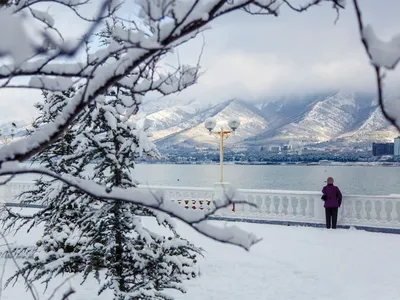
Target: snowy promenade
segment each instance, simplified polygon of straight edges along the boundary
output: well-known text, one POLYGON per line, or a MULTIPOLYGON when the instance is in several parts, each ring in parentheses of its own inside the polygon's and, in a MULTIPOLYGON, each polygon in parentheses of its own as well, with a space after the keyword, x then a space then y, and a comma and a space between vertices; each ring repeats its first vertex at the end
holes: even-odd
MULTIPOLYGON (((400 292, 398 281, 400 277, 400 260, 396 259, 400 245, 400 236, 396 235, 373 233, 355 230, 329 230, 318 228, 277 226, 257 224, 237 223, 241 227, 256 234, 264 239, 248 252, 241 249, 212 241, 199 235, 185 225, 179 223, 178 230, 183 236, 205 249, 205 257, 200 261, 201 277, 187 283, 188 294, 175 294, 178 300, 238 300, 242 299, 261 300, 352 300, 356 299, 371 300, 381 299, 388 300, 398 300, 400 292)), ((97 286, 93 280, 85 286, 79 286, 80 279, 76 277, 69 281, 78 291, 70 300, 106 300, 111 298, 107 295, 97 296, 97 286)), ((32 299, 19 281, 14 288, 7 288, 2 293, 2 300, 32 299)), ((32 244, 39 233, 37 229, 32 234, 20 234, 12 239, 32 244)), ((48 299, 54 287, 62 281, 61 279, 53 283, 43 296, 43 287, 36 283, 36 288, 43 299, 48 299)), ((7 260, 5 279, 16 269, 11 260, 7 260)))
MULTIPOLYGON (((302 225, 320 227, 324 225, 325 215, 320 191, 271 190, 251 189, 237 189, 237 198, 256 204, 257 208, 241 204, 236 205, 234 213, 231 207, 217 211, 214 217, 225 220, 287 225, 302 225)), ((400 195, 371 196, 367 195, 344 195, 343 204, 339 211, 338 226, 345 228, 355 227, 359 229, 381 232, 400 233, 400 195)), ((187 208, 189 213, 192 210, 207 210, 212 209, 214 200, 225 190, 218 183, 212 187, 195 187, 165 186, 141 186, 142 189, 159 190, 163 191, 165 201, 172 201, 187 208)), ((4 186, 0 186, 0 199, 4 202, 18 204, 18 200, 14 198, 23 191, 33 189, 33 182, 12 182, 4 186)))
MULTIPOLYGON (((187 282, 188 294, 173 293, 177 300, 230 300, 240 299, 263 300, 285 300, 289 299, 302 300, 352 300, 356 299, 371 300, 381 299, 388 300, 397 299, 400 292, 398 281, 400 277, 400 261, 396 259, 400 243, 400 235, 368 232, 354 229, 346 230, 328 230, 315 227, 323 225, 323 210, 319 192, 284 191, 272 190, 251 190, 239 189, 239 195, 259 205, 257 209, 237 204, 235 213, 229 208, 219 212, 217 216, 221 221, 214 221, 221 226, 225 225, 227 220, 235 220, 237 225, 264 239, 248 252, 236 247, 215 242, 200 235, 184 224, 178 222, 178 230, 184 237, 205 249, 204 257, 199 264, 202 276, 195 280, 187 282), (303 224, 314 227, 276 226, 274 222, 278 224, 303 224), (252 224, 248 221, 259 223, 265 222, 271 224, 252 224), (243 218, 247 222, 239 222, 243 218)), ((350 196, 346 195, 338 224, 384 232, 400 232, 400 199, 399 195, 377 196, 350 196)), ((211 209, 213 200, 220 191, 216 187, 204 188, 178 187, 145 187, 141 188, 164 189, 165 199, 187 207, 189 214, 192 209, 211 209)), ((68 281, 66 288, 72 285, 78 292, 70 300, 107 300, 112 295, 104 294, 97 296, 98 286, 92 278, 85 286, 80 286, 80 277, 75 277, 68 281)), ((9 234, 6 239, 14 246, 32 246, 41 235, 41 228, 35 228, 29 233, 20 232, 16 235, 9 234)), ((23 190, 32 189, 32 182, 17 182, 1 187, 0 194, 8 203, 18 204, 14 197, 23 190)), ((2 291, 1 300, 32 299, 23 287, 22 281, 2 291)), ((43 286, 35 284, 41 300, 48 299, 55 287, 62 282, 61 278, 52 283, 48 290, 43 295, 43 286)), ((4 278, 8 278, 17 268, 10 259, 0 259, 0 263, 5 266, 4 278)), ((144 218, 143 222, 151 228, 156 226, 150 219, 144 218)), ((21 208, 26 212, 37 210, 34 208, 21 208)), ((63 289, 60 289, 58 296, 59 299, 63 289)), ((17 262, 21 264, 23 260, 18 258, 17 262)))

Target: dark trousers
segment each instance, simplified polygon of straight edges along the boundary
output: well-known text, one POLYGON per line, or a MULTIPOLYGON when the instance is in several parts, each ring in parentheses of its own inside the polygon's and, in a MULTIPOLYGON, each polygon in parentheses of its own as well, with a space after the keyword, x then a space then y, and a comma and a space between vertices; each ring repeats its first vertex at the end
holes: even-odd
POLYGON ((334 229, 336 229, 337 225, 338 208, 325 208, 326 222, 326 228, 329 229, 332 227, 334 229))

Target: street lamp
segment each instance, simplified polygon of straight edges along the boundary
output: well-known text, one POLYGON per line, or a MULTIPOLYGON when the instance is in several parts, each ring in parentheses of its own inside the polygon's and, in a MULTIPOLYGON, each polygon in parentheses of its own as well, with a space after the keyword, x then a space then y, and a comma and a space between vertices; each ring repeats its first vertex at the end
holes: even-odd
POLYGON ((12 127, 9 131, 9 136, 4 135, 4 131, 3 128, 0 128, 0 137, 2 141, 3 144, 6 145, 13 139, 16 133, 16 128, 12 127))
MULTIPOLYGON (((210 134, 214 134, 220 138, 220 182, 222 183, 224 180, 224 172, 223 168, 224 162, 224 147, 225 141, 229 136, 230 134, 235 132, 240 125, 240 120, 237 118, 229 118, 228 123, 229 129, 228 129, 222 125, 218 126, 216 121, 215 118, 211 117, 206 119, 204 123, 205 127, 209 132, 210 134), (213 129, 217 127, 219 127, 219 131, 217 131, 213 132, 213 129)), ((233 207, 232 211, 235 211, 235 206, 233 203, 233 207)))

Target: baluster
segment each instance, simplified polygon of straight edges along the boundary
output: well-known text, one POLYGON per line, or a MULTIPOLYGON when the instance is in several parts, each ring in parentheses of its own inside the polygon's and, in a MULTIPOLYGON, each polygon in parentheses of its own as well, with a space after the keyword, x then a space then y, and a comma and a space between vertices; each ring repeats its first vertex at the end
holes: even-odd
POLYGON ((377 221, 381 221, 382 219, 381 213, 382 209, 382 202, 379 200, 378 199, 375 203, 374 207, 376 215, 376 219, 377 221))
POLYGON ((12 183, 10 184, 8 184, 4 186, 4 196, 5 202, 11 202, 12 200, 12 183))
POLYGON ((164 190, 163 189, 162 196, 164 200, 165 201, 169 201, 174 203, 177 204, 177 200, 176 202, 175 200, 172 196, 171 198, 169 191, 164 190))
POLYGON ((278 196, 274 196, 273 198, 274 212, 274 213, 277 217, 280 213, 281 200, 278 196))
POLYGON ((265 206, 267 215, 270 215, 271 213, 271 206, 272 200, 270 196, 265 196, 264 200, 265 202, 265 206))
POLYGON ((355 213, 356 211, 355 218, 356 220, 354 221, 361 222, 362 216, 361 214, 363 206, 361 201, 360 200, 356 200, 354 204, 355 204, 355 213))
POLYGON ((186 208, 186 202, 182 192, 178 191, 175 192, 175 196, 178 200, 179 202, 180 200, 181 205, 186 208))
POLYGON ((165 190, 164 193, 163 192, 165 198, 173 202, 177 205, 179 206, 183 203, 181 201, 177 199, 174 192, 172 191, 165 190))
POLYGON ((398 199, 395 206, 397 208, 395 209, 396 211, 397 218, 396 219, 399 227, 400 223, 400 202, 398 199))
POLYGON ((204 202, 207 198, 208 193, 206 192, 204 192, 202 196, 202 197, 199 198, 198 205, 198 209, 202 211, 204 210, 204 202))
POLYGON ((354 201, 352 200, 348 200, 346 204, 347 204, 346 207, 346 217, 348 221, 348 222, 352 222, 353 220, 353 211, 354 201))
POLYGON ((172 202, 177 203, 173 197, 171 199, 170 192, 165 190, 164 190, 163 189, 162 194, 161 196, 164 201, 168 201, 172 202))
MULTIPOLYGON (((257 216, 260 212, 260 208, 255 206, 254 205, 252 209, 253 213, 253 214, 257 214, 257 216)), ((258 197, 256 193, 255 195, 251 196, 253 197, 253 201, 251 202, 255 205, 258 205, 257 198, 258 197)))
POLYGON ((311 219, 315 218, 315 204, 314 197, 310 196, 308 199, 308 213, 307 213, 310 219, 311 217, 311 219))
MULTIPOLYGON (((249 208, 249 206, 248 205, 243 203, 242 205, 241 203, 241 211, 243 215, 244 213, 244 215, 248 212, 249 208)), ((244 198, 245 201, 248 202, 248 196, 250 196, 246 193, 247 194, 242 194, 244 198)))
MULTIPOLYGON (((241 203, 236 203, 235 206, 235 215, 239 215, 244 213, 245 211, 245 204, 241 203)), ((242 197, 243 195, 243 200, 242 198, 240 199, 245 201, 247 198, 246 194, 242 194, 241 192, 242 197)))
MULTIPOLYGON (((252 204, 254 204, 254 199, 253 195, 249 194, 247 198, 247 201, 252 204)), ((255 208, 253 206, 247 205, 248 211, 246 211, 250 214, 252 214, 255 210, 255 208)))
POLYGON ((367 221, 371 221, 372 217, 371 216, 372 206, 372 202, 369 200, 365 202, 365 206, 366 218, 367 221))
POLYGON ((367 218, 367 201, 363 199, 362 202, 363 208, 361 213, 362 219, 364 223, 368 221, 367 218))
POLYGON ((288 215, 288 213, 289 201, 288 196, 284 196, 281 198, 282 208, 282 215, 288 215))
POLYGON ((346 214, 346 210, 348 205, 348 201, 350 200, 346 199, 343 199, 343 201, 340 209, 339 210, 340 218, 340 222, 344 224, 345 222, 346 224, 347 219, 346 214))
POLYGON ((214 191, 211 195, 211 198, 206 201, 207 212, 208 211, 212 211, 214 209, 215 205, 214 200, 216 199, 216 195, 214 191))
POLYGON ((307 217, 308 202, 306 198, 302 197, 300 199, 300 215, 303 217, 307 217))
POLYGON ((259 215, 263 214, 265 209, 264 208, 263 203, 264 205, 264 201, 263 201, 261 196, 259 195, 257 195, 255 200, 255 204, 256 203, 258 207, 257 208, 257 212, 259 215))
POLYGON ((189 195, 188 199, 189 201, 189 209, 191 210, 195 210, 196 208, 196 193, 194 192, 190 192, 188 193, 189 195))
POLYGON ((386 216, 385 220, 390 223, 393 219, 392 217, 393 205, 392 201, 388 200, 385 200, 384 209, 384 213, 386 216))
POLYGON ((295 217, 297 217, 299 213, 298 212, 297 208, 298 208, 299 201, 298 201, 297 197, 293 196, 292 198, 291 196, 290 207, 290 211, 289 209, 290 214, 294 216, 295 217))
POLYGON ((7 185, 0 185, 0 192, 1 190, 0 195, 1 195, 0 198, 1 196, 0 201, 0 206, 3 206, 6 201, 5 200, 4 194, 5 186, 7 185))

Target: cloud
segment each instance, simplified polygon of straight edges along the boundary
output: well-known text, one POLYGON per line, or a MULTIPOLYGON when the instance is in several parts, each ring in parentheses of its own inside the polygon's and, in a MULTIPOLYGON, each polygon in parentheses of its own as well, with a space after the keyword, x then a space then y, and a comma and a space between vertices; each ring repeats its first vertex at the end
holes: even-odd
MULTIPOLYGON (((305 13, 295 13, 284 8, 280 17, 263 16, 255 17, 238 12, 224 17, 214 23, 211 30, 204 33, 206 45, 201 64, 206 73, 200 79, 198 84, 181 93, 179 98, 196 98, 203 101, 212 98, 222 100, 234 97, 251 100, 273 95, 279 95, 289 93, 309 93, 335 89, 343 89, 366 92, 372 92, 376 90, 374 74, 360 40, 357 23, 353 7, 349 4, 347 10, 341 12, 339 20, 335 25, 336 12, 327 4, 316 7, 305 13)), ((379 1, 369 0, 362 0, 362 6, 366 23, 371 23, 382 38, 389 39, 400 30, 400 21, 394 12, 400 10, 400 1, 392 0, 385 1, 385 7, 379 1)), ((195 63, 201 47, 201 39, 186 44, 179 49, 180 61, 195 63)), ((400 71, 391 73, 386 84, 386 88, 393 89, 400 78, 400 71)))
MULTIPOLYGON (((369 65, 368 58, 361 44, 354 10, 349 0, 347 9, 341 12, 339 20, 335 26, 336 11, 332 9, 330 3, 326 3, 301 14, 283 8, 280 16, 276 18, 272 16, 252 16, 242 12, 236 12, 220 18, 211 24, 212 28, 204 33, 205 45, 201 63, 204 74, 199 80, 198 84, 178 94, 169 97, 181 99, 197 99, 201 101, 214 102, 235 98, 239 98, 250 101, 270 97, 276 95, 310 93, 336 89, 372 92, 376 89, 373 69, 369 65)), ((366 24, 372 24, 378 35, 387 41, 395 34, 400 33, 400 20, 397 15, 400 10, 400 0, 361 0, 361 4, 366 24)), ((0 117, 10 119, 30 118, 35 112, 31 105, 40 98, 40 93, 35 94, 30 91, 0 91, 0 117)), ((84 24, 71 22, 68 14, 59 6, 50 9, 62 31, 71 38, 79 36, 84 30, 84 24)), ((180 62, 195 64, 201 51, 203 40, 200 35, 198 38, 180 47, 177 51, 180 62)), ((386 87, 393 90, 400 80, 400 70, 389 74, 386 87)), ((177 63, 177 55, 173 54, 165 60, 169 63, 177 63)))
POLYGON ((36 114, 36 109, 32 106, 37 102, 41 100, 41 91, 37 91, 26 89, 0 89, 0 123, 5 123, 5 122, 21 120, 30 122, 36 114))

